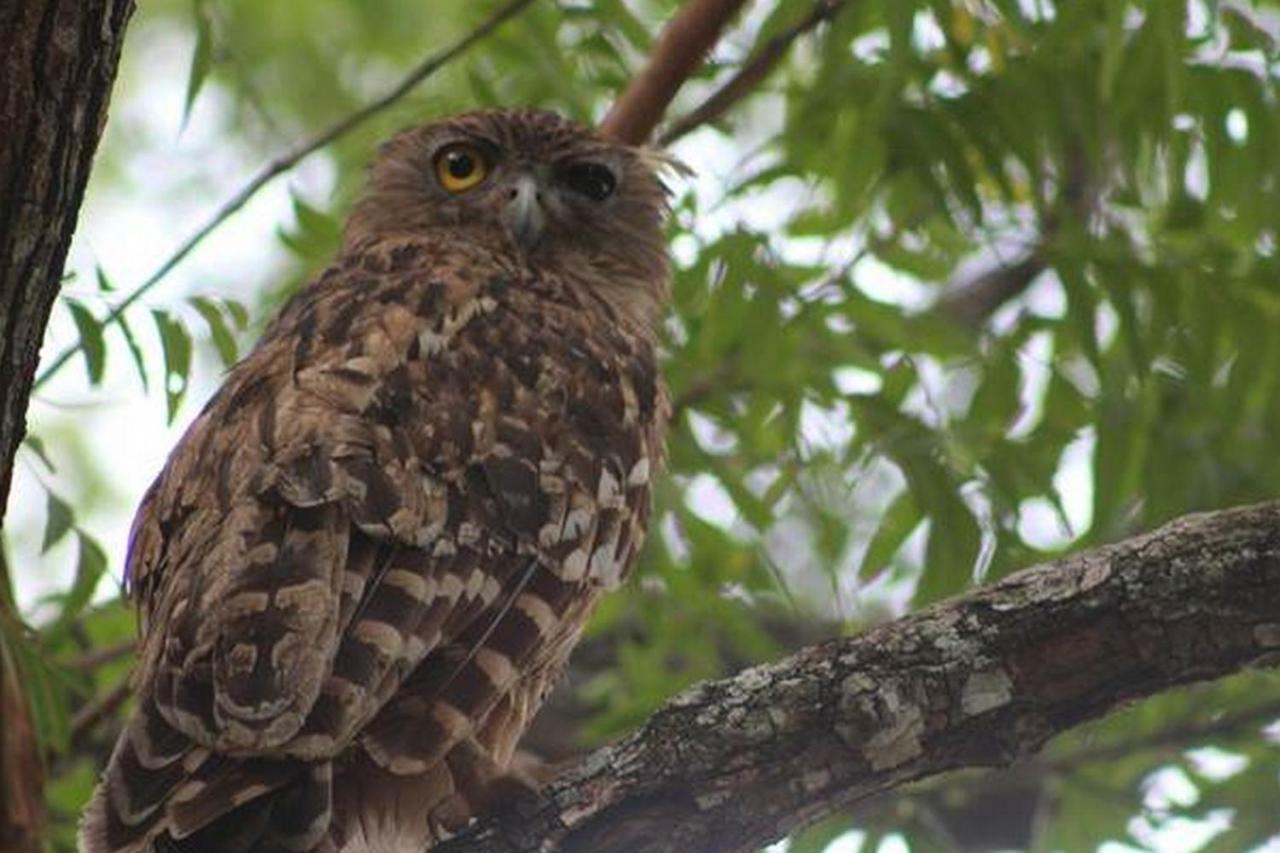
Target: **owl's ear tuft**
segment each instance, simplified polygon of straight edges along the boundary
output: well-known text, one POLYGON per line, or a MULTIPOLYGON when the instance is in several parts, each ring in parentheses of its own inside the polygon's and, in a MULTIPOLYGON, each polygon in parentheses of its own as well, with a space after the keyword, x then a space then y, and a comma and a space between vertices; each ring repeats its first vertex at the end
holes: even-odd
POLYGON ((695 171, 671 152, 664 149, 648 146, 640 146, 635 149, 638 158, 642 165, 654 173, 660 179, 669 176, 676 176, 682 178, 691 178, 697 175, 695 171))

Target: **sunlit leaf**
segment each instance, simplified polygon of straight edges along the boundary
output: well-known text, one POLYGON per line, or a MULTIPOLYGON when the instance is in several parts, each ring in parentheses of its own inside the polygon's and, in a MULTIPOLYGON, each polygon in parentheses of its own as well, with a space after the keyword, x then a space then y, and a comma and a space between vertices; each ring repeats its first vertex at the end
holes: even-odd
POLYGON ((229 367, 235 363, 238 357, 238 349, 234 334, 227 324, 227 316, 230 312, 225 313, 222 305, 207 297, 196 296, 188 300, 205 322, 210 332, 211 338, 224 366, 229 367))
POLYGON ((160 309, 153 309, 151 313, 160 339, 164 359, 167 420, 172 423, 188 387, 191 367, 192 343, 190 336, 184 325, 167 311, 160 309))

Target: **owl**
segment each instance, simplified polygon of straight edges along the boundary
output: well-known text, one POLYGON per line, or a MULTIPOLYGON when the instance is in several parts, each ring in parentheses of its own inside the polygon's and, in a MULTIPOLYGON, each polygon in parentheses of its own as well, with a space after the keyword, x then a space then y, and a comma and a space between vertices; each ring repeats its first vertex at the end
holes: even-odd
POLYGON ((513 794, 508 766, 518 739, 555 681, 597 600, 628 576, 645 533, 652 479, 660 465, 668 398, 657 368, 655 331, 668 289, 662 157, 612 141, 550 112, 523 109, 471 112, 403 132, 380 148, 365 194, 350 213, 337 261, 291 298, 186 432, 142 502, 131 532, 126 578, 141 615, 135 707, 81 824, 84 851, 422 851, 479 812, 501 807, 513 794))

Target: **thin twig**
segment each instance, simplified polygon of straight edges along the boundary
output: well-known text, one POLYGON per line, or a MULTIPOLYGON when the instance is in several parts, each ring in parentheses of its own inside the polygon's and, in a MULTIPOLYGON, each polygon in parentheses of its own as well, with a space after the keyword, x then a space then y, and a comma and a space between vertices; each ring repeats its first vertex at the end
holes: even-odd
POLYGON ((722 30, 746 0, 689 0, 664 27, 645 65, 614 104, 599 127, 602 134, 630 144, 640 144, 646 141, 659 122, 679 88, 700 64, 718 39, 722 30))
POLYGON ((72 668, 81 672, 90 672, 105 664, 111 663, 127 656, 134 651, 136 643, 132 638, 104 648, 91 650, 87 652, 71 664, 72 668))
POLYGON ((716 120, 767 77, 787 54, 793 42, 822 23, 831 19, 848 4, 845 0, 819 0, 808 15, 790 28, 770 39, 747 59, 738 72, 719 88, 698 107, 670 124, 659 139, 661 146, 668 146, 696 128, 716 120))
MULTIPOLYGON (((497 29, 504 22, 532 4, 533 0, 509 0, 480 25, 446 49, 427 58, 384 95, 333 124, 327 129, 279 156, 264 167, 228 200, 141 284, 113 309, 103 320, 103 326, 112 323, 160 282, 210 234, 242 207, 266 185, 310 155, 345 135, 375 115, 385 110, 426 79, 497 29)), ((33 390, 38 390, 82 348, 78 343, 65 349, 46 366, 36 381, 33 390)))
POLYGON ((78 744, 98 725, 117 710, 128 698, 131 694, 130 678, 126 677, 109 692, 92 703, 80 709, 73 717, 70 726, 69 742, 74 745, 78 744))
POLYGON ((1025 257, 1013 263, 984 270, 973 278, 951 289, 940 298, 936 305, 937 313, 966 328, 979 330, 988 318, 1009 301, 1025 292, 1029 287, 1049 265, 1041 253, 1034 251, 1025 257))

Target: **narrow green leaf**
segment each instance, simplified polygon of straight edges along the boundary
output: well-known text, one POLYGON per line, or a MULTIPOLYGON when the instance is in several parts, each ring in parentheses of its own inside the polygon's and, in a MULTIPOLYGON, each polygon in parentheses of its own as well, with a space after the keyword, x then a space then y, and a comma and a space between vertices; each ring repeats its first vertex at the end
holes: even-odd
POLYGON ((65 301, 71 312, 79 333, 81 344, 81 351, 84 355, 88 377, 91 384, 96 386, 102 381, 106 354, 102 326, 89 309, 79 302, 69 299, 65 301))
POLYGON ((144 356, 131 328, 124 315, 120 314, 114 322, 119 328, 124 338, 132 360, 138 373, 144 392, 149 391, 149 378, 144 356))
POLYGON ((223 308, 231 317, 237 329, 243 331, 248 327, 249 321, 249 314, 244 304, 237 300, 231 299, 223 299, 222 304, 223 308))
POLYGON ((885 569, 906 540, 922 521, 923 517, 910 489, 905 489, 898 495, 885 511, 864 555, 858 570, 859 581, 869 581, 885 569))
POLYGON ((305 233, 313 237, 336 243, 341 235, 341 226, 333 216, 310 204, 298 195, 293 193, 292 200, 294 213, 300 227, 305 233))
POLYGON ((936 487, 944 484, 934 484, 928 506, 928 512, 931 520, 926 550, 924 571, 913 598, 913 605, 920 607, 959 592, 971 583, 975 564, 981 545, 981 529, 968 507, 955 491, 936 487))
POLYGON ((193 15, 195 20, 196 36, 188 78, 181 123, 181 129, 185 129, 194 103, 207 78, 212 65, 212 28, 210 19, 203 0, 193 0, 193 15))
POLYGON ((100 545, 92 536, 77 528, 78 557, 75 575, 70 588, 61 598, 62 608, 53 624, 42 632, 44 643, 54 645, 66 636, 67 630, 89 603, 106 569, 107 561, 106 554, 100 545))
POLYGON ((47 519, 40 553, 45 553, 62 539, 72 527, 73 519, 73 513, 71 507, 57 495, 49 490, 46 503, 47 519))
POLYGON ((110 280, 103 269, 100 265, 95 265, 96 277, 100 292, 107 293, 113 292, 116 288, 110 280))
POLYGON ((225 367, 232 367, 238 358, 238 349, 234 335, 228 326, 223 312, 218 303, 207 297, 196 296, 188 300, 205 321, 210 331, 211 338, 222 362, 225 367))
POLYGON ((43 463, 50 473, 56 473, 56 468, 51 459, 44 444, 43 440, 40 436, 29 433, 24 437, 23 442, 40 460, 43 463))
POLYGON ((152 313, 162 345, 165 368, 165 388, 168 422, 172 423, 188 387, 191 361, 192 343, 188 332, 181 322, 173 317, 166 311, 155 308, 152 313))
POLYGON ((107 561, 106 555, 100 544, 85 532, 77 530, 77 536, 79 551, 76 573, 64 610, 69 609, 77 616, 89 602, 91 597, 106 569, 107 561))

